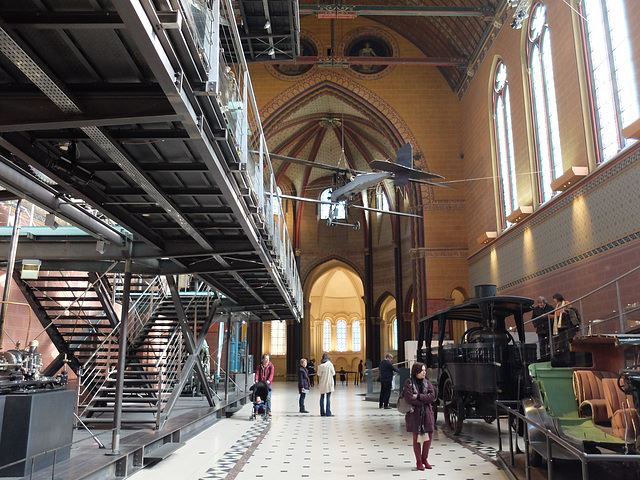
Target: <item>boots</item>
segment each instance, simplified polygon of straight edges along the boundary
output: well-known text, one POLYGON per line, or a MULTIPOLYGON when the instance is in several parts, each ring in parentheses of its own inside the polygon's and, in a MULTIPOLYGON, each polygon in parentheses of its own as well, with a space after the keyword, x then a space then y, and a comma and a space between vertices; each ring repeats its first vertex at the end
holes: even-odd
POLYGON ((421 450, 421 444, 416 441, 416 435, 414 432, 414 440, 413 445, 414 453, 416 460, 416 465, 418 470, 422 471, 426 468, 425 467, 422 461, 421 450))
POLYGON ((422 454, 421 459, 422 463, 426 469, 432 469, 432 467, 427 460, 432 438, 430 437, 428 441, 423 443, 422 448, 422 454))

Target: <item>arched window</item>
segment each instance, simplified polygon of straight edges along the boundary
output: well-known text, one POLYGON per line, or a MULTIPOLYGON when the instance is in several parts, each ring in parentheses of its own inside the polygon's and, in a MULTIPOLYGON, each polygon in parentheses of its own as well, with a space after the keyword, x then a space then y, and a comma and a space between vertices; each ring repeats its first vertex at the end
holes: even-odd
POLYGON ((632 60, 625 7, 625 2, 618 0, 583 0, 581 6, 583 18, 581 20, 587 38, 586 53, 591 89, 590 94, 592 98, 594 128, 598 150, 598 163, 609 160, 632 141, 624 138, 621 133, 622 128, 634 122, 639 116, 639 109, 633 61, 632 60))
POLYGON ((341 220, 346 218, 346 205, 344 201, 336 205, 334 204, 330 204, 331 198, 332 189, 328 188, 323 191, 320 197, 320 201, 330 203, 324 203, 320 204, 320 219, 325 219, 329 218, 331 208, 334 208, 334 213, 333 218, 341 220))
POLYGON ((359 320, 354 320, 352 323, 352 351, 357 352, 361 351, 361 341, 360 324, 359 320))
POLYGON ((506 229, 507 223, 506 217, 517 207, 517 194, 513 139, 509 93, 507 78, 507 69, 503 61, 498 61, 494 72, 493 91, 493 107, 497 166, 501 207, 501 227, 506 229))
POLYGON ((538 194, 541 204, 550 199, 553 193, 551 186, 551 181, 562 175, 563 169, 559 133, 551 50, 550 36, 547 23, 546 8, 543 4, 539 3, 533 7, 530 17, 528 33, 528 62, 530 69, 530 89, 534 127, 534 136, 536 144, 536 159, 538 175, 538 194))
POLYGON ((394 318, 392 324, 392 349, 397 351, 398 349, 398 333, 397 329, 398 327, 398 323, 397 318, 394 318))
POLYGON ((347 324, 345 320, 341 319, 337 321, 336 328, 336 350, 340 352, 345 352, 347 349, 347 324))
POLYGON ((390 205, 387 193, 383 187, 379 185, 376 191, 376 208, 381 210, 388 211, 390 210, 390 205))
POLYGON ((325 319, 323 325, 323 349, 326 353, 327 352, 331 350, 331 323, 329 319, 325 319))
POLYGON ((286 355, 286 321, 271 321, 271 355, 286 355))

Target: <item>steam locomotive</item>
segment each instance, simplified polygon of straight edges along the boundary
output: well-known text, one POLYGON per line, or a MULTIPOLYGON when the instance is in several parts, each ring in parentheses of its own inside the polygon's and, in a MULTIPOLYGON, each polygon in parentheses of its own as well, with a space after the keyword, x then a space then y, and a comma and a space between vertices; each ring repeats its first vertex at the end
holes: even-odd
POLYGON ((476 297, 465 302, 439 311, 420 320, 418 339, 418 360, 427 364, 429 380, 438 388, 438 403, 443 405, 445 424, 454 435, 461 434, 464 418, 482 418, 490 424, 496 417, 495 400, 516 403, 530 394, 531 381, 527 365, 536 359, 537 344, 525 344, 524 313, 529 312, 534 302, 531 298, 508 296, 497 296, 495 285, 476 286, 476 297), (454 332, 464 332, 457 339, 454 332), (512 332, 517 333, 517 340, 513 337, 512 332))

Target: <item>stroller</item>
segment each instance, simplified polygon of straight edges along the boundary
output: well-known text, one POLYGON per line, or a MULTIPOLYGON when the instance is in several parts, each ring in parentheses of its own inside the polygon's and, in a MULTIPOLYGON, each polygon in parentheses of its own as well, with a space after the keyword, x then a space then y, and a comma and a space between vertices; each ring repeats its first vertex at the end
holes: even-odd
POLYGON ((266 402, 267 397, 269 393, 269 388, 266 382, 258 382, 253 385, 250 389, 251 393, 251 399, 253 403, 250 416, 250 420, 255 420, 258 415, 262 416, 263 420, 266 420, 268 417, 266 402))

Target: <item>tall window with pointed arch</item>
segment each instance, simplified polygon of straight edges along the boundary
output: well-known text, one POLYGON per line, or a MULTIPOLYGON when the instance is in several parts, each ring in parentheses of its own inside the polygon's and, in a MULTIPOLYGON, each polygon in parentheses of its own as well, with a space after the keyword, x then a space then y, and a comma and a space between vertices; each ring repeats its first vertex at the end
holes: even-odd
POLYGON ((347 351, 347 322, 343 319, 339 319, 336 324, 336 351, 341 352, 347 351))
MULTIPOLYGON (((581 21, 587 40, 585 46, 589 78, 591 102, 594 111, 592 115, 598 153, 598 164, 613 158, 622 148, 635 141, 623 138, 621 130, 638 119, 640 110, 631 52, 625 4, 622 0, 583 0, 580 6, 582 15, 581 21)), ((628 5, 636 2, 627 2, 628 5)))
POLYGON ((321 193, 320 200, 322 202, 330 202, 320 204, 320 219, 324 220, 325 219, 329 218, 331 208, 335 209, 333 217, 335 219, 341 220, 346 219, 346 206, 345 202, 340 202, 339 204, 335 205, 330 204, 331 198, 332 188, 327 188, 321 193))
POLYGON ((270 355, 286 355, 286 321, 283 320, 281 321, 276 320, 271 322, 271 346, 270 355))
POLYGON ((361 352, 361 340, 360 323, 357 319, 352 322, 352 351, 357 352, 361 352))
POLYGON ((376 205, 378 209, 385 211, 390 211, 390 205, 388 196, 386 190, 381 186, 383 185, 378 185, 376 192, 376 205))
POLYGON ((397 318, 394 318, 392 322, 392 338, 391 347, 392 349, 397 351, 398 349, 398 332, 397 330, 398 326, 398 322, 397 318))
POLYGON ((325 319, 323 323, 323 350, 326 352, 331 351, 331 322, 329 319, 325 319))
POLYGON ((529 68, 530 90, 534 127, 534 135, 536 147, 536 158, 538 177, 538 195, 540 203, 544 203, 552 197, 553 193, 551 186, 551 181, 562 175, 563 171, 556 102, 554 79, 553 74, 550 35, 547 23, 546 8, 542 3, 536 2, 532 8, 529 21, 527 51, 529 68))
POLYGON ((496 65, 494 72, 493 87, 493 109, 495 140, 495 146, 501 208, 501 227, 505 228, 509 225, 506 218, 517 206, 517 191, 513 139, 509 92, 507 78, 507 67, 500 59, 496 65))

